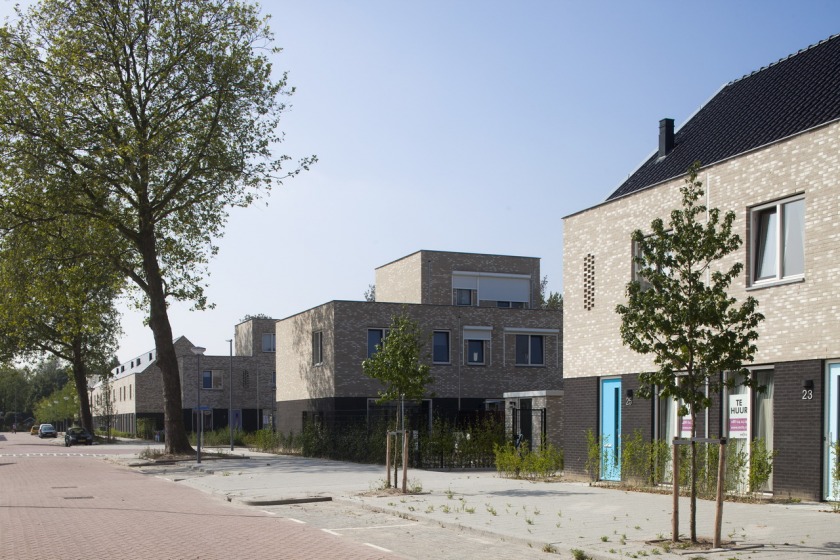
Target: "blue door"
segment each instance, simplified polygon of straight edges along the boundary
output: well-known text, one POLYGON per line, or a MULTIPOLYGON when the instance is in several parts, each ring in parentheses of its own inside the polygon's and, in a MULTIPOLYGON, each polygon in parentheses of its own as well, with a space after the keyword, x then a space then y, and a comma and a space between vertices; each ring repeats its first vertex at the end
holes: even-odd
MULTIPOLYGON (((825 454, 826 462, 824 470, 824 485, 825 489, 824 496, 825 500, 840 500, 840 478, 834 475, 840 475, 840 458, 837 453, 840 436, 840 363, 830 363, 828 367, 826 389, 826 414, 825 439, 826 445, 825 454)), ((807 390, 803 389, 803 400, 808 398, 807 390)))
POLYGON ((601 480, 617 481, 621 480, 620 460, 621 456, 621 443, 620 439, 621 429, 621 379, 602 379, 601 384, 601 412, 600 419, 601 463, 600 476, 601 480))

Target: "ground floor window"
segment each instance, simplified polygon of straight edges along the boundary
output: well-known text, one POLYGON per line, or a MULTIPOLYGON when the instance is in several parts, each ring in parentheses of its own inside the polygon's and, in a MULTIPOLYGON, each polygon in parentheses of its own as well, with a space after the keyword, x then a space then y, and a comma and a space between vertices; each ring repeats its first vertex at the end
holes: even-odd
MULTIPOLYGON (((751 458, 758 461, 764 456, 772 457, 774 447, 773 434, 773 411, 774 377, 772 368, 758 368, 750 371, 749 375, 754 377, 756 388, 746 387, 741 374, 730 373, 726 376, 734 382, 734 386, 726 390, 722 396, 724 413, 724 433, 729 439, 729 453, 740 453, 746 460, 748 470, 751 458)), ((772 475, 755 491, 772 492, 772 475)), ((740 489, 743 493, 749 491, 747 476, 743 478, 740 489)))

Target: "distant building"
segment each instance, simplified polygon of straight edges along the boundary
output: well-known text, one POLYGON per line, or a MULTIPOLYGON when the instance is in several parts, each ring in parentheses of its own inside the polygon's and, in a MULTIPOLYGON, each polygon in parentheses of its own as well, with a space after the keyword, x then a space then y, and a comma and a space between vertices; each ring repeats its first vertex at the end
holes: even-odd
MULTIPOLYGON (((235 356, 196 356, 192 351, 194 344, 184 336, 174 341, 181 381, 181 395, 185 426, 188 431, 195 431, 198 426, 198 418, 194 409, 198 403, 197 395, 200 387, 202 408, 207 407, 204 415, 204 430, 209 431, 228 427, 229 407, 232 403, 232 425, 250 431, 273 424, 275 383, 275 319, 252 317, 235 326, 234 344, 235 356)), ((154 420, 155 430, 163 430, 164 414, 162 375, 155 359, 157 353, 152 350, 114 368, 108 384, 114 429, 129 433, 136 433, 138 419, 147 418, 154 420)), ((95 425, 102 426, 106 400, 105 385, 100 381, 92 389, 92 403, 95 425)))
MULTIPOLYGON (((506 410, 505 392, 522 392, 522 403, 517 395, 511 402, 518 408, 531 407, 530 391, 562 395, 562 312, 539 309, 540 268, 538 258, 429 251, 417 252, 376 269, 376 302, 332 301, 277 322, 277 386, 278 430, 299 432, 304 422, 314 418, 337 423, 372 419, 396 405, 376 405, 381 383, 364 375, 361 364, 385 337, 394 316, 406 312, 427 335, 426 348, 434 384, 428 388, 431 396, 413 407, 419 425, 430 424, 435 414, 455 418, 461 411, 506 410)), ((557 406, 551 415, 538 414, 536 426, 528 418, 524 422, 537 440, 544 432, 559 435, 559 428, 550 430, 546 423, 552 421, 559 426, 561 415, 557 406)))

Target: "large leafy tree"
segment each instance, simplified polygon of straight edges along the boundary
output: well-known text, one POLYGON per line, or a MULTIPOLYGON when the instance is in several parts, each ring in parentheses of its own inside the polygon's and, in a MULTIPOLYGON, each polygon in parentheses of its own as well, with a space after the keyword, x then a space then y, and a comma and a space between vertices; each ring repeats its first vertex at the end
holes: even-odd
POLYGON ((124 279, 106 263, 95 258, 97 246, 110 241, 99 237, 86 221, 74 215, 63 216, 50 223, 17 221, 15 209, 0 202, 0 293, 0 324, 4 325, 0 346, 8 354, 21 358, 37 358, 49 354, 71 365, 80 418, 83 426, 92 431, 93 427, 87 388, 90 367, 104 362, 114 352, 120 328, 114 304, 124 279))
MULTIPOLYGON (((292 93, 283 74, 274 77, 269 58, 273 36, 256 6, 236 0, 42 0, 0 30, 0 171, 4 178, 3 195, 20 207, 81 216, 121 241, 100 247, 100 255, 133 284, 139 302, 146 306, 163 380, 167 453, 190 452, 181 410, 181 387, 167 306, 169 300, 191 301, 198 310, 208 305, 203 291, 207 260, 217 251, 212 241, 222 235, 229 207, 246 206, 283 177, 282 164, 290 158, 273 154, 273 145, 281 140, 278 123, 285 106, 281 98, 292 93)), ((312 159, 304 159, 290 176, 306 168, 312 159)))
MULTIPOLYGON (((737 261, 725 267, 719 262, 740 248, 742 239, 733 232, 734 212, 729 212, 722 216, 718 208, 707 209, 700 201, 703 194, 702 183, 698 180, 699 162, 689 169, 685 184, 681 187, 682 207, 672 211, 667 226, 662 219, 653 220, 648 233, 636 229, 631 238, 638 249, 635 261, 639 279, 627 285, 627 303, 616 307, 622 321, 620 330, 623 343, 636 352, 651 355, 658 370, 640 374, 640 397, 676 398, 680 403, 679 416, 691 415, 692 437, 696 437, 697 415, 712 404, 705 388, 713 395, 738 378, 748 385, 754 382, 743 366, 753 361, 758 336, 756 328, 763 317, 757 310, 758 302, 750 296, 741 304, 727 294, 732 282, 743 270, 743 263, 737 261), (739 372, 745 375, 723 377, 721 372, 739 372)), ((696 443, 691 442, 691 541, 696 541, 696 443)))

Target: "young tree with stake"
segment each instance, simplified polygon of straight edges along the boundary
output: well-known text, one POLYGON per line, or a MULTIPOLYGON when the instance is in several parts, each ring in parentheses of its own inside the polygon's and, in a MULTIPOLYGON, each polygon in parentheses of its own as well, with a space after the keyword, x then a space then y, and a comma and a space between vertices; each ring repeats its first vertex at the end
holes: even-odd
MULTIPOLYGON (((636 352, 652 355, 657 370, 640 374, 640 397, 676 399, 680 404, 679 416, 691 415, 692 437, 696 436, 697 414, 711 406, 710 395, 720 392, 723 386, 732 385, 736 375, 723 376, 724 372, 739 373, 743 383, 752 386, 755 381, 743 366, 751 362, 756 351, 757 327, 764 317, 757 311, 758 301, 750 296, 741 305, 727 293, 733 281, 744 270, 742 261, 721 268, 720 261, 739 249, 743 241, 733 232, 734 212, 727 212, 723 217, 717 208, 707 209, 700 201, 703 195, 702 182, 698 180, 699 162, 689 168, 685 183, 681 188, 682 208, 672 210, 667 227, 661 218, 653 221, 648 234, 636 229, 631 238, 638 250, 635 260, 639 279, 626 285, 627 303, 618 305, 616 309, 622 320, 620 329, 622 342, 636 352)), ((697 485, 696 442, 691 442, 691 504, 690 519, 691 541, 696 542, 696 503, 697 485)))

